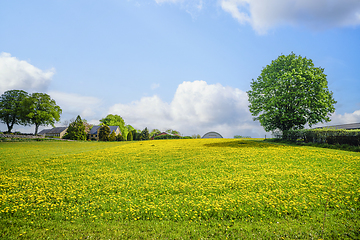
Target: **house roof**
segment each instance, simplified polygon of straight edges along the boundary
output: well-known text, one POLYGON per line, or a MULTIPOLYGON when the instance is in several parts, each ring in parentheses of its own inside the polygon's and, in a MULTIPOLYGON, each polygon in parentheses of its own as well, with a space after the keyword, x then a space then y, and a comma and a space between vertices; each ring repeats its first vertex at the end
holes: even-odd
MULTIPOLYGON (((98 130, 101 126, 93 126, 89 133, 90 134, 97 134, 98 130)), ((118 126, 109 126, 110 128, 110 132, 111 134, 113 130, 114 131, 116 132, 116 130, 120 127, 118 126)), ((121 133, 120 129, 119 130, 121 133)))
POLYGON ((328 128, 343 129, 351 130, 352 129, 360 129, 360 123, 354 123, 350 124, 345 124, 337 125, 329 126, 319 127, 322 128, 328 128))
POLYGON ((43 135, 49 132, 51 129, 45 129, 41 130, 38 134, 39 135, 43 135))
POLYGON ((57 133, 60 133, 68 129, 66 128, 68 127, 56 127, 51 129, 49 129, 51 130, 46 133, 50 133, 55 134, 57 133))

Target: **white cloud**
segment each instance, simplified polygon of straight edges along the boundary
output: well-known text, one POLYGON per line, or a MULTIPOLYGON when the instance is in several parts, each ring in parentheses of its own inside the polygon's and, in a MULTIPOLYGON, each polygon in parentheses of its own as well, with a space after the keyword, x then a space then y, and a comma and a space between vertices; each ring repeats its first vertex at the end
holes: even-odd
POLYGON ((336 111, 331 117, 331 122, 318 124, 315 126, 313 127, 329 126, 345 124, 358 123, 360 123, 360 110, 357 110, 352 113, 337 114, 336 111))
POLYGON ((223 10, 229 13, 242 24, 248 23, 260 34, 265 33, 270 29, 279 25, 304 25, 311 28, 318 29, 322 29, 334 27, 352 26, 356 26, 360 24, 360 1, 356 0, 344 0, 340 1, 328 0, 275 0, 271 1, 267 0, 219 0, 221 6, 223 10))
MULTIPOLYGON (((241 24, 250 24, 254 30, 261 34, 265 34, 268 30, 278 26, 285 25, 295 26, 299 25, 308 27, 312 29, 319 30, 336 27, 355 26, 360 25, 360 0, 271 0, 216 0, 224 11, 227 12, 241 24)), ((160 5, 165 3, 178 4, 193 16, 194 12, 202 10, 204 5, 204 0, 155 0, 156 3, 160 5)))
POLYGON ((16 57, 12 57, 9 53, 2 52, 0 55, 0 94, 8 90, 19 89, 31 92, 36 91, 45 91, 48 87, 55 72, 55 70, 51 69, 47 71, 44 71, 34 66, 27 62, 22 60, 18 60, 16 57))
POLYGON ((209 131, 217 131, 225 137, 232 137, 237 134, 244 135, 249 135, 255 137, 263 137, 265 132, 258 122, 253 122, 248 107, 247 94, 239 89, 229 87, 225 87, 220 84, 208 84, 204 81, 195 81, 193 82, 184 82, 178 86, 177 90, 171 103, 164 102, 157 96, 140 98, 140 101, 136 101, 129 104, 116 104, 109 109, 109 113, 114 114, 118 114, 123 117, 127 124, 130 124, 137 128, 142 129, 146 127, 151 128, 158 128, 164 130, 169 128, 177 130, 186 135, 198 134, 202 135, 209 131))
POLYGON ((83 96, 76 94, 67 93, 54 91, 48 93, 51 97, 51 98, 55 100, 58 106, 60 106, 63 110, 63 115, 69 116, 69 119, 74 118, 79 115, 83 118, 90 119, 99 115, 100 115, 101 104, 102 104, 101 100, 95 97, 83 96))

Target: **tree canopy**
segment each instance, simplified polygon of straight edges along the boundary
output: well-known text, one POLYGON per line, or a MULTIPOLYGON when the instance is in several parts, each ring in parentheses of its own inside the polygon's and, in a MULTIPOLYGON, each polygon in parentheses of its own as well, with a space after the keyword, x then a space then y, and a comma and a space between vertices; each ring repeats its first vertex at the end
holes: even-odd
POLYGON ((161 133, 162 132, 158 129, 153 129, 150 133, 150 137, 153 137, 161 133))
POLYGON ((87 135, 85 130, 85 126, 83 121, 80 116, 81 115, 78 115, 75 121, 71 122, 68 127, 67 132, 64 136, 63 138, 74 140, 86 140, 87 135))
POLYGON ((286 56, 282 55, 264 68, 257 80, 252 79, 251 89, 247 92, 250 104, 249 109, 255 120, 259 121, 266 131, 272 131, 279 130, 283 133, 288 130, 293 129, 302 129, 307 124, 311 126, 317 123, 330 121, 330 116, 335 110, 334 104, 337 102, 333 99, 332 93, 329 89, 324 69, 319 67, 314 67, 312 60, 292 53, 286 56))
POLYGON ((54 128, 54 123, 60 120, 60 115, 62 112, 61 108, 56 104, 55 100, 51 99, 50 95, 43 93, 34 93, 25 99, 24 106, 27 112, 26 117, 26 121, 30 123, 35 125, 35 135, 37 134, 39 126, 44 125, 46 126, 51 124, 54 128))
POLYGON ((149 132, 147 128, 147 126, 141 133, 141 140, 149 140, 150 137, 149 132))
POLYGON ((22 90, 11 90, 4 92, 0 97, 0 121, 6 124, 8 129, 9 134, 10 133, 14 125, 23 125, 27 124, 26 117, 26 112, 24 106, 24 100, 28 97, 28 93, 22 90))
POLYGON ((105 124, 108 126, 119 126, 121 133, 122 134, 124 138, 126 138, 129 130, 128 129, 125 125, 125 123, 122 117, 118 115, 108 114, 106 117, 99 120, 100 122, 105 124))

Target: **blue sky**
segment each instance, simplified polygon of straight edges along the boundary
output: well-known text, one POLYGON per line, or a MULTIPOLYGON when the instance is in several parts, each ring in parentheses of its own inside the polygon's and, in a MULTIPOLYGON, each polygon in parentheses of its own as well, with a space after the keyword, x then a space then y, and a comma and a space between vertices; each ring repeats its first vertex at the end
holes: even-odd
MULTIPOLYGON (((60 0, 42 1, 19 1, 0 1, 0 94, 11 89, 22 89, 29 92, 47 92, 63 110, 61 122, 75 118, 79 114, 93 124, 110 113, 122 116, 126 123, 140 129, 145 127, 164 130, 170 128, 178 130, 184 135, 203 134, 209 131, 217 131, 227 138, 236 135, 249 135, 253 137, 263 137, 266 133, 258 122, 254 122, 249 112, 246 93, 250 88, 250 81, 258 77, 262 69, 281 54, 293 53, 312 59, 316 67, 323 67, 336 102, 336 112, 332 117, 332 122, 326 125, 360 122, 360 25, 360 2, 356 0, 291 0, 287 1, 279 0, 270 1, 264 0, 131 0, 77 1, 60 0)), ((34 127, 16 126, 16 130, 33 132, 34 127)), ((0 123, 0 130, 6 130, 6 126, 0 123)))

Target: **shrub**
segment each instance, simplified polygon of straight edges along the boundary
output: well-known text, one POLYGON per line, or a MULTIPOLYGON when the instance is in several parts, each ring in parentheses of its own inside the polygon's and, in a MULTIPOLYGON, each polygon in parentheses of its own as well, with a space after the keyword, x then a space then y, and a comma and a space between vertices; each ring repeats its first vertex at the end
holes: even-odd
POLYGON ((127 133, 127 141, 133 141, 133 136, 132 131, 129 131, 128 135, 127 133))
POLYGON ((108 138, 109 141, 116 141, 117 139, 117 137, 115 131, 112 131, 112 132, 108 138))
POLYGON ((167 139, 181 139, 181 137, 176 135, 175 135, 165 134, 167 135, 162 135, 156 136, 155 135, 154 140, 167 139))
POLYGON ((125 138, 120 134, 119 133, 116 137, 116 141, 125 141, 125 138))
POLYGON ((99 141, 108 141, 109 139, 110 131, 110 127, 109 127, 105 125, 103 125, 99 130, 99 141))

